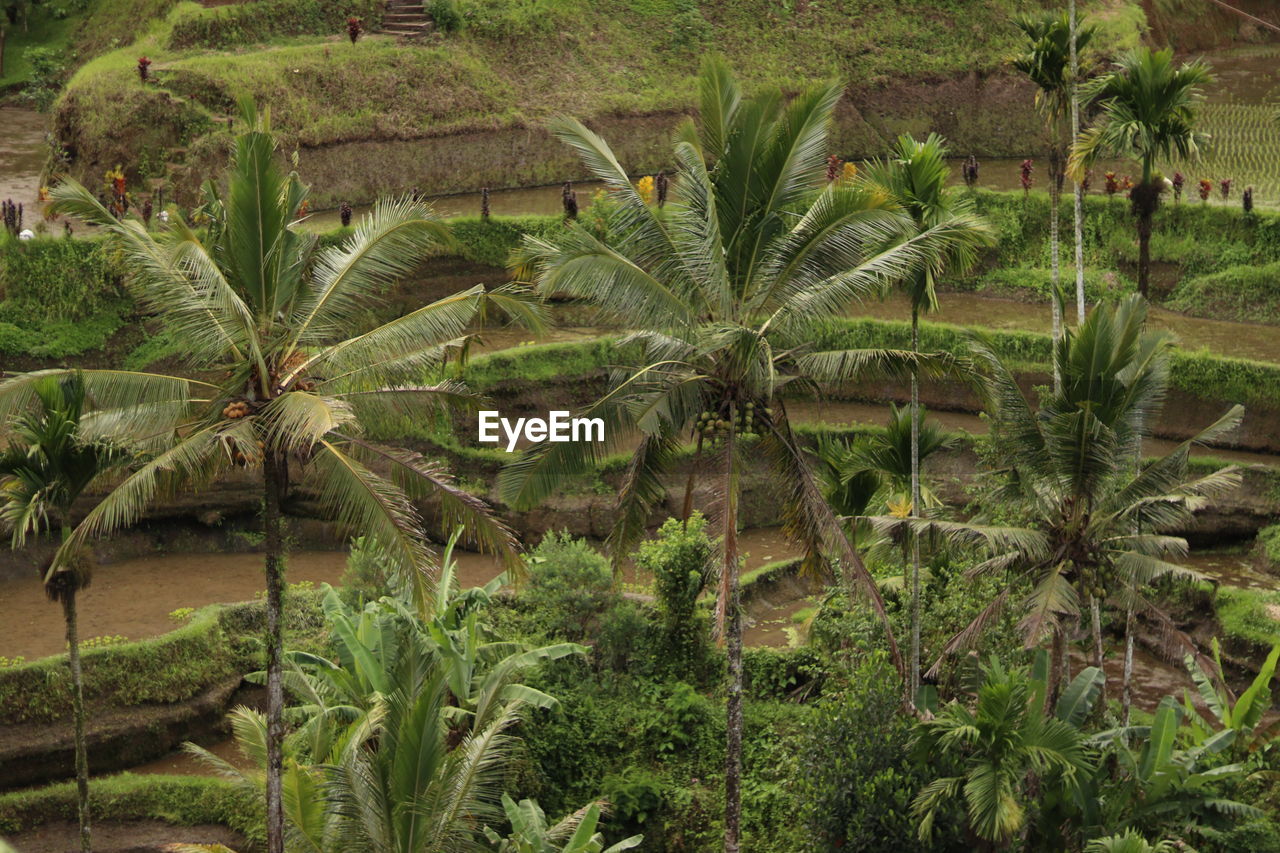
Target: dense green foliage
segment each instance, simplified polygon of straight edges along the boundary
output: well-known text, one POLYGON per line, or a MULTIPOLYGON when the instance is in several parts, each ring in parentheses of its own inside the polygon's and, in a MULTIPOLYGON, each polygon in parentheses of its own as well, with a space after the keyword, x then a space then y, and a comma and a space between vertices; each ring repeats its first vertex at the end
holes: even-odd
POLYGON ((113 333, 125 325, 130 306, 121 289, 119 274, 100 241, 57 239, 18 240, 0 232, 0 353, 46 358, 60 358, 102 347, 113 333))

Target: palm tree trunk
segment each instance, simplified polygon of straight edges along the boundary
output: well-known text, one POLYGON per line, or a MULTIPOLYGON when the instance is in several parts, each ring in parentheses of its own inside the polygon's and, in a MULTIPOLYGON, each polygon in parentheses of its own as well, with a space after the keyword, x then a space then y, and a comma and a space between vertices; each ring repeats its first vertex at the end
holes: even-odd
MULTIPOLYGON (((723 536, 724 554, 722 589, 725 593, 726 639, 729 675, 727 716, 725 774, 725 792, 726 798, 724 848, 725 853, 738 853, 740 847, 741 792, 743 715, 742 704, 742 635, 739 602, 737 530, 738 488, 734 426, 727 433, 725 451, 723 536)), ((735 423, 736 413, 731 403, 728 419, 731 425, 735 423)))
POLYGON ((1048 682, 1046 694, 1045 712, 1047 716, 1052 716, 1065 676, 1065 669, 1067 661, 1067 647, 1062 627, 1055 625, 1052 630, 1048 682))
POLYGON ((275 450, 267 448, 263 455, 264 495, 265 569, 267 593, 267 685, 268 699, 267 722, 267 853, 284 853, 284 816, 282 798, 283 687, 282 683, 284 554, 282 533, 281 494, 283 487, 283 465, 275 450))
MULTIPOLYGON (((917 701, 920 682, 921 654, 921 559, 919 539, 913 534, 912 539, 911 615, 911 644, 910 655, 909 692, 912 702, 917 701)), ((912 517, 919 517, 921 500, 920 465, 920 451, 919 364, 913 361, 911 375, 911 510, 912 517)), ((913 305, 912 314, 912 355, 919 357, 919 309, 913 305)))
MULTIPOLYGON (((1060 190, 1057 182, 1062 166, 1056 140, 1050 152, 1049 192, 1051 209, 1050 216, 1051 269, 1052 337, 1055 344, 1061 339, 1063 332, 1062 301, 1060 262, 1060 190)), ((1056 359, 1054 359, 1054 382, 1055 392, 1061 391, 1061 375, 1056 359)))
POLYGON ((91 853, 91 842, 87 751, 86 734, 86 718, 84 705, 82 669, 78 641, 78 619, 76 601, 77 590, 72 582, 62 599, 73 694, 74 737, 78 816, 80 833, 80 846, 82 853, 91 853))
POLYGON ((1134 640, 1133 627, 1134 616, 1132 607, 1128 607, 1126 611, 1125 632, 1125 652, 1123 665, 1122 686, 1122 700, 1123 725, 1128 726, 1130 721, 1131 701, 1131 682, 1133 667, 1134 640))
MULTIPOLYGON (((1085 321, 1086 307, 1083 256, 1082 208, 1083 188, 1082 182, 1073 180, 1073 197, 1076 287, 1077 317, 1080 324, 1085 321)), ((1069 7, 1071 98, 1071 139, 1073 145, 1080 133, 1080 116, 1078 86, 1079 68, 1076 33, 1076 0, 1070 0, 1069 7)))
POLYGON ((1153 224, 1153 214, 1148 210, 1144 209, 1139 216, 1138 225, 1139 247, 1138 270, 1138 283, 1139 291, 1144 299, 1149 299, 1150 251, 1150 241, 1153 224))

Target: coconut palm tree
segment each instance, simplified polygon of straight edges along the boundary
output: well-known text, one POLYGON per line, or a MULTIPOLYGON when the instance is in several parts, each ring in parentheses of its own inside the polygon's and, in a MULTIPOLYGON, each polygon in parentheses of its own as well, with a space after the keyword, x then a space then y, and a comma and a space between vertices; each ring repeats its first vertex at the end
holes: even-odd
MULTIPOLYGON (((1065 171, 1063 136, 1063 123, 1074 114, 1078 117, 1077 85, 1079 78, 1079 52, 1084 50, 1092 39, 1095 29, 1087 26, 1076 31, 1073 45, 1072 32, 1075 27, 1069 11, 1036 17, 1026 16, 1017 18, 1016 23, 1028 40, 1027 50, 1014 59, 1014 67, 1036 86, 1035 106, 1044 121, 1049 139, 1050 246, 1051 250, 1053 339, 1060 338, 1063 319, 1060 271, 1060 193, 1065 171)), ((1083 270, 1077 259, 1077 297, 1081 322, 1083 318, 1083 270)))
MULTIPOLYGON (((922 143, 907 135, 900 136, 890 159, 869 165, 863 172, 864 178, 874 190, 886 193, 911 218, 915 232, 923 234, 934 228, 945 227, 953 234, 946 252, 933 259, 932 263, 910 270, 899 282, 911 302, 912 352, 919 353, 919 314, 938 310, 936 281, 945 272, 963 272, 973 264, 979 247, 992 244, 995 238, 988 224, 973 212, 971 198, 948 189, 949 167, 946 162, 947 148, 941 137, 933 133, 922 143)), ((919 686, 920 658, 920 545, 913 541, 910 586, 911 635, 909 673, 909 688, 913 697, 919 686)), ((914 365, 911 370, 911 514, 919 518, 924 509, 920 491, 919 400, 919 370, 914 365)))
MULTIPOLYGON (((207 183, 203 234, 182 221, 155 235, 136 220, 118 220, 81 185, 68 180, 55 190, 52 210, 99 225, 123 258, 134 297, 184 348, 185 377, 112 370, 84 371, 84 382, 99 408, 100 427, 129 438, 151 453, 67 537, 50 571, 62 571, 87 540, 135 522, 156 498, 179 485, 197 485, 238 467, 260 474, 267 596, 267 825, 269 853, 282 853, 284 825, 280 785, 283 737, 281 664, 284 567, 283 503, 294 493, 306 488, 327 515, 375 540, 391 566, 415 589, 420 609, 429 601, 431 556, 415 500, 433 500, 445 524, 465 523, 472 540, 516 564, 513 535, 434 461, 379 445, 364 432, 390 417, 466 400, 459 386, 431 381, 447 351, 487 302, 531 318, 517 297, 476 286, 366 331, 358 327, 359 312, 399 278, 414 271, 428 251, 449 241, 448 229, 425 207, 410 201, 381 202, 348 239, 328 248, 296 224, 307 191, 295 175, 280 171, 267 117, 244 105, 246 131, 236 139, 225 197, 207 183)), ((0 416, 28 400, 41 374, 29 374, 0 385, 0 416)))
POLYGON ((634 331, 616 346, 628 366, 614 373, 611 390, 587 412, 604 420, 609 443, 544 443, 507 468, 500 479, 500 493, 509 504, 528 507, 547 497, 566 474, 588 470, 612 448, 638 438, 619 496, 620 511, 609 541, 616 559, 628 553, 667 491, 659 476, 679 462, 687 440, 694 443, 693 472, 712 479, 723 536, 716 620, 729 660, 725 851, 739 850, 742 703, 737 531, 740 479, 746 453, 771 467, 787 531, 811 553, 837 557, 849 586, 861 589, 883 621, 892 657, 905 674, 876 586, 825 500, 790 425, 782 391, 789 386, 843 381, 877 370, 901 370, 913 363, 941 363, 905 352, 822 348, 815 343, 824 322, 850 305, 946 255, 959 233, 949 219, 919 232, 893 202, 866 186, 824 181, 829 124, 843 88, 835 83, 806 91, 786 105, 776 89, 747 99, 723 63, 709 59, 700 78, 701 119, 682 128, 674 157, 680 168, 671 199, 661 212, 645 204, 606 142, 573 119, 556 119, 551 132, 575 149, 616 201, 607 243, 577 226, 555 241, 526 237, 521 265, 534 271, 540 289, 594 302, 634 331))
POLYGON ((1163 177, 1156 169, 1157 158, 1190 158, 1197 155, 1205 135, 1195 130, 1197 104, 1201 97, 1200 88, 1212 79, 1208 66, 1199 60, 1175 65, 1172 49, 1154 51, 1144 46, 1124 55, 1116 70, 1099 79, 1093 93, 1102 108, 1097 122, 1077 138, 1072 151, 1070 169, 1073 179, 1080 180, 1088 167, 1103 151, 1136 158, 1141 163, 1141 179, 1131 192, 1131 205, 1137 221, 1139 243, 1138 284, 1141 295, 1149 296, 1150 247, 1153 219, 1166 185, 1163 177))
MULTIPOLYGON (((71 533, 72 506, 87 488, 126 459, 119 448, 93 437, 84 380, 75 372, 62 377, 45 377, 32 385, 33 403, 8 426, 9 445, 0 455, 0 519, 12 530, 12 548, 23 547, 27 536, 58 528, 64 543, 71 533)), ((49 598, 63 606, 72 690, 75 760, 81 849, 91 850, 85 710, 77 622, 77 593, 89 585, 92 577, 92 562, 81 554, 73 554, 59 568, 44 575, 44 587, 49 598)))
MULTIPOLYGON (((904 526, 957 542, 979 543, 992 549, 994 555, 974 567, 972 574, 998 573, 1010 583, 943 651, 944 656, 976 641, 985 625, 1020 596, 1023 632, 1029 649, 1049 635, 1053 644, 1054 689, 1063 681, 1067 629, 1079 618, 1084 601, 1109 601, 1151 616, 1194 652, 1195 648, 1141 590, 1160 576, 1200 577, 1177 562, 1188 553, 1185 539, 1156 533, 1186 524, 1204 499, 1239 485, 1241 472, 1233 466, 1196 479, 1187 475, 1191 449, 1236 426, 1244 410, 1236 405, 1223 418, 1170 453, 1137 468, 1132 464, 1167 387, 1167 339, 1144 331, 1146 304, 1136 295, 1118 305, 1097 305, 1081 327, 1067 332, 1054 350, 1054 360, 1063 378, 1061 391, 1046 398, 1036 412, 1023 394, 1014 375, 986 339, 975 340, 974 354, 985 367, 982 389, 1004 465, 998 472, 1003 484, 992 497, 999 504, 1023 509, 1028 526, 999 528, 937 520, 916 521, 885 517, 872 520, 879 531, 901 537, 904 526)), ((1101 666, 1102 648, 1099 620, 1094 618, 1094 666, 1101 666)))

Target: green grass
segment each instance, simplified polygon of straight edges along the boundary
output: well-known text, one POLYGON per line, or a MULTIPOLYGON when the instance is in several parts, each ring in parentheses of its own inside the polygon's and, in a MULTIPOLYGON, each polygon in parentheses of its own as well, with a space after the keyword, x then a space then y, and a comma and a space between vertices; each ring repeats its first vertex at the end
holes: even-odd
POLYGON ((73 21, 68 18, 57 18, 47 6, 37 5, 32 9, 27 28, 20 24, 9 28, 4 47, 4 70, 0 77, 0 93, 7 89, 22 87, 30 78, 31 68, 25 56, 26 49, 32 47, 47 47, 59 50, 68 50, 73 21))
POLYGON ((1267 264, 1233 266, 1221 271, 1187 279, 1179 284, 1168 303, 1168 307, 1191 314, 1244 322, 1280 321, 1280 261, 1267 264))
MULTIPOLYGON (((410 46, 373 34, 350 46, 340 34, 280 37, 287 27, 226 27, 211 40, 227 49, 214 51, 173 48, 170 44, 190 44, 191 21, 219 20, 250 12, 198 11, 186 3, 152 24, 139 41, 93 60, 74 75, 59 110, 64 123, 77 128, 78 149, 87 157, 132 166, 133 158, 167 134, 169 148, 185 147, 211 130, 193 117, 223 115, 244 94, 274 108, 275 124, 287 147, 408 138, 539 124, 551 115, 567 113, 586 118, 685 111, 695 103, 694 76, 703 53, 723 49, 749 88, 770 84, 791 91, 836 76, 867 89, 895 80, 921 81, 949 75, 997 71, 1017 46, 1016 28, 987 25, 1048 0, 912 0, 888 5, 875 0, 809 4, 802 13, 774 0, 468 0, 457 3, 464 24, 458 31, 410 46), (142 52, 154 60, 155 81, 144 90, 133 67, 142 52), (132 103, 174 98, 171 117, 132 103)), ((1125 1, 1136 12, 1117 25, 1113 47, 1126 43, 1125 26, 1137 33, 1138 6, 1125 1)), ((162 0, 128 0, 138 7, 169 8, 162 0)), ((218 144, 216 131, 192 153, 218 144)))
POLYGON ((1218 590, 1215 602, 1216 612, 1225 638, 1245 643, 1263 649, 1268 649, 1280 640, 1280 598, 1280 592, 1223 587, 1218 590))
MULTIPOLYGON (((108 777, 95 778, 90 787, 90 806, 94 821, 111 823, 141 820, 158 820, 178 826, 217 824, 227 826, 252 839, 262 840, 262 809, 258 799, 237 788, 229 781, 217 778, 124 773, 108 777)), ((58 821, 77 821, 76 785, 73 781, 38 788, 0 794, 0 834, 13 834, 58 821)))

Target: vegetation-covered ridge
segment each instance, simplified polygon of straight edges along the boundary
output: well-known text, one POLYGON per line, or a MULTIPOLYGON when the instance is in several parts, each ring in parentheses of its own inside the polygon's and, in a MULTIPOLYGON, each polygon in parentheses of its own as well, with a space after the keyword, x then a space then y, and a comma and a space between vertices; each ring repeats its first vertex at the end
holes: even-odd
MULTIPOLYGON (((999 70, 1015 48, 1016 31, 982 25, 1043 5, 1039 0, 967 0, 887 6, 868 0, 835 5, 679 0, 484 0, 445 0, 430 6, 439 19, 436 36, 410 45, 371 33, 352 45, 331 26, 327 36, 297 34, 324 30, 334 13, 287 14, 312 0, 264 0, 244 6, 203 11, 182 4, 144 30, 136 42, 91 60, 75 73, 57 109, 56 134, 82 180, 119 164, 132 174, 160 178, 174 159, 206 170, 219 160, 227 139, 223 118, 237 99, 247 95, 273 107, 284 143, 302 149, 302 168, 324 200, 370 200, 377 191, 419 185, 434 192, 546 183, 572 176, 573 162, 542 136, 522 142, 493 132, 511 128, 538 128, 547 117, 567 112, 598 123, 654 114, 642 137, 622 150, 633 169, 658 169, 675 115, 693 107, 696 58, 712 47, 725 52, 751 88, 777 84, 789 92, 836 74, 850 86, 851 99, 839 113, 836 147, 847 155, 878 153, 899 132, 941 122, 953 140, 980 154, 1020 152, 1029 148, 1036 122, 1014 106, 1027 93, 1008 81, 935 84, 999 70), (455 142, 463 151, 352 150, 344 170, 311 151, 335 145, 416 140, 471 133, 480 136, 455 142), (137 57, 144 54, 153 62, 149 81, 138 80, 137 57)), ((1137 3, 1100 3, 1109 49, 1135 44, 1145 22, 1137 3)), ((188 193, 199 184, 176 171, 170 175, 188 193)))

